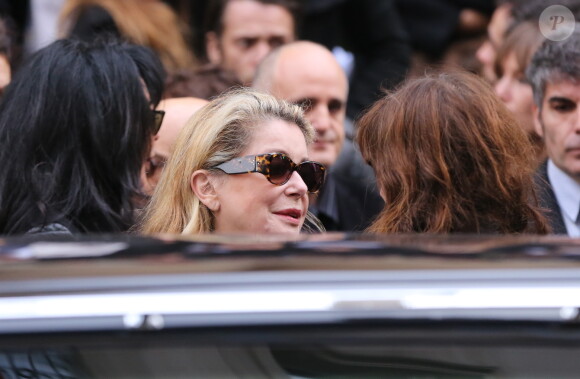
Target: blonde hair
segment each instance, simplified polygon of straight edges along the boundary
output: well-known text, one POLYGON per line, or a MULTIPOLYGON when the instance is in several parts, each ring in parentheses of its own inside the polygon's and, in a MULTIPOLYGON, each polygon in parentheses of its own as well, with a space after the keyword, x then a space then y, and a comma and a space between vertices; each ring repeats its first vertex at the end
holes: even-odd
POLYGON ((177 140, 174 151, 165 168, 161 179, 149 204, 144 213, 140 229, 142 234, 170 233, 177 234, 195 234, 213 231, 213 214, 196 196, 190 186, 191 175, 197 170, 203 169, 210 170, 222 163, 239 156, 251 142, 254 133, 265 121, 277 119, 296 124, 304 135, 307 145, 313 140, 314 130, 304 117, 301 108, 263 93, 247 88, 229 91, 215 99, 201 109, 186 123, 177 140))
POLYGON ((172 72, 178 69, 191 69, 198 66, 198 62, 194 57, 186 41, 187 29, 170 6, 159 0, 67 0, 63 7, 60 17, 60 33, 62 37, 68 36, 83 10, 91 6, 101 7, 107 11, 113 19, 122 36, 133 43, 149 47, 157 53, 168 71, 172 72))

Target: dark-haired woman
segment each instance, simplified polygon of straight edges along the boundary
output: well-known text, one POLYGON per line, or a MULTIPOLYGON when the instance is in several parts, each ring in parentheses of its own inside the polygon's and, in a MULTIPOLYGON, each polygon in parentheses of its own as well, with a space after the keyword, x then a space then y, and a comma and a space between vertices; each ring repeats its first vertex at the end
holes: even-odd
POLYGON ((133 223, 134 199, 140 195, 140 170, 149 152, 151 140, 156 131, 156 116, 153 110, 160 99, 163 88, 163 68, 158 58, 147 48, 116 42, 100 42, 93 44, 70 40, 60 40, 37 52, 18 73, 8 88, 0 107, 0 160, 4 163, 0 173, 0 233, 9 235, 27 233, 57 234, 119 232, 127 230, 133 223))
POLYGON ((535 167, 533 160, 533 148, 524 131, 488 85, 474 75, 463 73, 450 73, 413 80, 375 103, 359 122, 357 137, 363 156, 374 167, 380 192, 387 204, 369 230, 379 233, 429 232, 434 233, 547 233, 548 227, 536 204, 532 175, 535 167))

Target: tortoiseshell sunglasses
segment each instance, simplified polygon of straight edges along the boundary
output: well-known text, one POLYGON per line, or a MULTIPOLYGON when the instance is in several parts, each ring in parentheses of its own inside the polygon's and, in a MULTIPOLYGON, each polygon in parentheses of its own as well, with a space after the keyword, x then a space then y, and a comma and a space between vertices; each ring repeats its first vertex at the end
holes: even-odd
POLYGON ((297 171, 307 187, 309 192, 314 193, 320 189, 324 182, 326 167, 320 163, 312 161, 307 161, 296 164, 285 153, 268 153, 270 154, 253 155, 235 158, 214 167, 222 171, 227 174, 240 174, 257 172, 263 174, 273 184, 280 186, 288 182, 293 172, 297 171))

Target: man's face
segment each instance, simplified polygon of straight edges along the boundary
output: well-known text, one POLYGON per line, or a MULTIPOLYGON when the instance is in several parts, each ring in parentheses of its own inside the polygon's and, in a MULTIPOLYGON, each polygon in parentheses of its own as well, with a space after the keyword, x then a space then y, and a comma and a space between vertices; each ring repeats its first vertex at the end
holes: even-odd
POLYGON ((263 4, 253 0, 232 0, 226 6, 223 16, 223 31, 221 37, 211 33, 207 34, 207 53, 211 62, 220 65, 225 69, 231 71, 246 85, 250 85, 258 65, 271 50, 294 40, 294 23, 291 13, 281 6, 269 4, 263 4))
POLYGON ((544 138, 548 154, 556 166, 580 183, 580 84, 569 81, 564 81, 557 83, 551 83, 547 84, 541 112, 536 109, 536 131, 544 138))
POLYGON ((310 147, 310 158, 331 167, 336 160, 341 150, 345 135, 344 125, 348 87, 347 77, 330 53, 320 54, 306 50, 302 54, 296 48, 294 52, 288 52, 289 57, 281 57, 276 76, 274 94, 280 98, 301 105, 305 111, 305 115, 316 131, 316 137, 314 142, 310 147))

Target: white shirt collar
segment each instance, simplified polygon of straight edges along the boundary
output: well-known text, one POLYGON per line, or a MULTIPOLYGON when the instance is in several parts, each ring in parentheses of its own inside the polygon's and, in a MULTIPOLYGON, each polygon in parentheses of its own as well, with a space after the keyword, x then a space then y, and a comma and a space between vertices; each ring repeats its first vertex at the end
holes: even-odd
POLYGON ((580 236, 580 227, 575 223, 580 209, 580 184, 578 183, 554 164, 552 160, 548 160, 547 170, 547 174, 555 195, 557 201, 560 207, 565 223, 569 235, 580 236))

